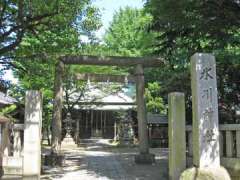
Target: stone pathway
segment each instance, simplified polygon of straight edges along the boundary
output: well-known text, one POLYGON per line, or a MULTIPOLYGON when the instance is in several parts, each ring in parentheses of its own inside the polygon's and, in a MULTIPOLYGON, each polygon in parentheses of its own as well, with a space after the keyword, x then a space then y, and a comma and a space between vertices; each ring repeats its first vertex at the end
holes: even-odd
POLYGON ((134 155, 138 153, 136 148, 121 148, 111 147, 107 140, 98 139, 86 140, 80 145, 80 148, 70 149, 65 149, 64 153, 66 156, 65 166, 61 168, 54 168, 44 167, 44 173, 40 179, 47 180, 81 180, 79 179, 88 180, 149 180, 156 180, 158 179, 163 180, 167 179, 167 151, 162 149, 152 149, 152 153, 156 153, 156 163, 152 165, 138 165, 134 163, 134 155))

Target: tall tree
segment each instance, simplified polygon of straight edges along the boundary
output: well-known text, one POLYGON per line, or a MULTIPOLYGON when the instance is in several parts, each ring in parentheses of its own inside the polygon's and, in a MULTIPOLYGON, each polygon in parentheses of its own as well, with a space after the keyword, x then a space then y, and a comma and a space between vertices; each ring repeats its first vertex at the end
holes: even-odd
MULTIPOLYGON (((153 45, 157 42, 156 39, 158 33, 148 30, 151 24, 152 20, 152 16, 148 13, 147 13, 142 9, 136 9, 128 7, 123 9, 119 9, 115 14, 109 28, 106 33, 104 38, 104 42, 111 53, 116 55, 127 56, 133 56, 138 57, 151 55, 154 51, 153 45)), ((153 80, 152 83, 146 83, 147 91, 146 90, 147 103, 147 107, 148 111, 155 113, 165 113, 165 110, 163 100, 157 92, 160 88, 160 85, 153 80)), ((134 71, 133 69, 129 69, 129 71, 134 71)))
POLYGON ((145 14, 143 10, 135 9, 129 7, 123 8, 125 9, 120 9, 114 14, 113 19, 108 30, 107 31, 104 38, 104 42, 105 42, 107 47, 113 51, 118 55, 127 56, 143 56, 149 54, 152 50, 151 46, 154 40, 155 34, 147 31, 147 29, 151 22, 152 18, 149 14, 145 14))
POLYGON ((240 2, 236 0, 224 0, 220 1, 216 0, 194 1, 183 0, 175 1, 171 0, 167 1, 161 0, 147 0, 145 6, 145 10, 153 16, 152 25, 150 29, 159 33, 155 47, 155 54, 163 57, 167 60, 169 65, 160 71, 151 71, 148 77, 162 79, 162 84, 165 84, 162 89, 165 94, 173 89, 185 92, 188 102, 187 107, 191 107, 190 85, 189 64, 190 56, 197 52, 205 52, 212 53, 216 56, 217 62, 217 70, 219 90, 220 111, 224 109, 229 111, 227 113, 234 115, 229 110, 239 105, 239 94, 240 90, 238 86, 239 81, 235 78, 240 76, 239 72, 240 66, 239 55, 240 47, 240 2))
POLYGON ((83 1, 75 0, 73 1, 59 1, 65 10, 52 17, 50 21, 53 23, 38 26, 39 31, 34 34, 30 32, 25 32, 25 36, 23 37, 21 42, 15 50, 10 53, 4 55, 3 59, 0 62, 4 63, 6 68, 13 70, 14 76, 19 79, 18 87, 13 87, 13 95, 18 95, 19 91, 15 91, 21 89, 20 94, 21 93, 28 89, 34 89, 41 90, 43 94, 43 125, 44 129, 49 128, 52 117, 53 87, 55 66, 59 56, 67 54, 75 54, 81 52, 84 42, 80 40, 81 35, 87 35, 91 40, 93 32, 101 26, 99 14, 97 9, 91 5, 90 1, 83 1))
POLYGON ((15 1, 11 0, 0 0, 0 34, 1 32, 0 41, 0 55, 3 55, 13 50, 20 44, 26 33, 31 33, 36 35, 38 33, 47 30, 45 29, 50 29, 55 26, 55 27, 59 26, 59 23, 56 23, 59 19, 64 17, 67 18, 76 16, 77 11, 78 7, 88 2, 86 1, 74 1, 70 2, 65 0, 41 1, 23 0, 19 0, 15 1))

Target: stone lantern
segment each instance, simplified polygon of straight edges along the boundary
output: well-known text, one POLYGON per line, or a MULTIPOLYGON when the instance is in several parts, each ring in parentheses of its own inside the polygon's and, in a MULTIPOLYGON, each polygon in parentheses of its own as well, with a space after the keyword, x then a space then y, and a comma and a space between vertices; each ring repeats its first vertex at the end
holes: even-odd
POLYGON ((121 144, 132 144, 133 142, 134 135, 132 125, 133 127, 133 120, 132 122, 131 112, 129 112, 131 111, 127 112, 125 116, 122 117, 124 118, 120 120, 120 124, 119 139, 121 144))
POLYGON ((62 121, 66 123, 65 124, 64 129, 66 130, 66 134, 62 142, 62 146, 63 148, 66 147, 70 147, 68 146, 73 147, 71 146, 77 147, 71 135, 72 127, 73 119, 72 121, 71 114, 69 113, 67 113, 66 117, 67 118, 62 121))

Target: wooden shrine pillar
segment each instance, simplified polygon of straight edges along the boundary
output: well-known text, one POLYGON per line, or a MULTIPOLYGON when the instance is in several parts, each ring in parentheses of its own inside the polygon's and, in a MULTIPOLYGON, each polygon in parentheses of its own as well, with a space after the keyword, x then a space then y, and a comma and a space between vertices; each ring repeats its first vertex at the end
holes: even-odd
POLYGON ((53 115, 52 124, 52 152, 58 154, 59 154, 61 145, 62 131, 62 115, 63 97, 63 82, 64 66, 63 62, 59 61, 56 66, 55 71, 54 93, 53 115))
POLYGON ((147 124, 146 109, 144 93, 145 89, 144 84, 144 73, 143 66, 140 64, 138 64, 136 68, 136 88, 137 106, 137 110, 138 128, 139 148, 140 154, 135 156, 135 162, 138 163, 153 163, 154 161, 154 156, 153 154, 149 154, 149 148, 148 137, 147 124))
POLYGON ((94 115, 93 117, 94 113, 93 115, 93 110, 91 110, 91 136, 93 136, 93 123, 94 115))
POLYGON ((88 110, 86 110, 85 115, 85 130, 87 133, 88 129, 88 110))
POLYGON ((101 109, 100 117, 101 119, 100 118, 101 123, 100 121, 101 126, 100 124, 101 131, 101 135, 103 138, 103 111, 101 109))
POLYGON ((79 144, 80 140, 79 139, 80 135, 79 137, 80 129, 80 121, 81 121, 83 117, 83 113, 84 112, 80 111, 80 118, 77 118, 75 123, 76 123, 75 138, 75 143, 78 144, 79 144))
POLYGON ((104 111, 103 118, 103 136, 105 136, 106 128, 105 130, 106 126, 105 128, 106 124, 106 111, 104 111))
POLYGON ((95 133, 98 137, 98 123, 99 119, 98 114, 99 116, 99 111, 96 111, 96 119, 95 117, 96 121, 95 133))

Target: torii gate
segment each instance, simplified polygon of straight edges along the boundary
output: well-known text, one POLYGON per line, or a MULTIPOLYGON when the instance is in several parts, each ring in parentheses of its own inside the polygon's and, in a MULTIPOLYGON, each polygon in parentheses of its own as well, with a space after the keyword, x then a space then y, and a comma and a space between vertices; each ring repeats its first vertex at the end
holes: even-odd
MULTIPOLYGON (((159 66, 164 64, 164 60, 160 58, 150 58, 128 57, 108 57, 86 56, 64 56, 60 57, 59 61, 56 66, 55 74, 54 91, 54 97, 55 97, 53 109, 53 117, 52 124, 54 128, 52 130, 52 152, 56 154, 60 153, 61 138, 62 124, 61 126, 62 120, 63 92, 63 80, 64 64, 67 65, 73 64, 82 65, 88 65, 111 66, 124 66, 128 67, 131 66, 135 66, 136 70, 135 76, 136 86, 137 113, 138 125, 139 147, 140 154, 135 157, 135 161, 138 163, 152 163, 154 160, 154 156, 149 153, 149 149, 147 131, 147 127, 146 110, 144 94, 144 68, 150 67, 154 67, 159 66)), ((114 79, 114 76, 111 77, 114 79)))

